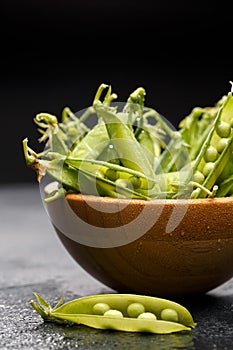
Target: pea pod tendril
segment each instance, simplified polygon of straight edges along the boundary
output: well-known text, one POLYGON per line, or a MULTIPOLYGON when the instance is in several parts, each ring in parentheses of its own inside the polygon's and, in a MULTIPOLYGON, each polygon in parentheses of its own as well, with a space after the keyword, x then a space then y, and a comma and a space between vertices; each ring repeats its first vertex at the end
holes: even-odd
POLYGON ((37 293, 34 293, 38 303, 32 300, 30 304, 40 315, 46 321, 68 324, 80 324, 99 329, 109 329, 118 331, 135 332, 143 332, 159 334, 166 334, 184 331, 190 331, 198 325, 194 321, 192 316, 188 310, 183 306, 175 302, 165 299, 148 296, 129 294, 102 294, 83 297, 64 303, 64 297, 63 295, 54 308, 37 293))

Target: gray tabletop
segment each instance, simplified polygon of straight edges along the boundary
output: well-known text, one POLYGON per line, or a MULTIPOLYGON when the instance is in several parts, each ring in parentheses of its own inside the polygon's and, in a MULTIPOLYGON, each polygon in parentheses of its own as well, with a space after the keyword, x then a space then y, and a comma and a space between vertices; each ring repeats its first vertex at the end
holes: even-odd
POLYGON ((12 185, 0 187, 0 282, 0 349, 109 349, 141 349, 165 349, 219 349, 224 350, 233 349, 233 281, 231 280, 220 287, 205 295, 178 301, 190 310, 198 326, 188 334, 152 335, 144 333, 131 333, 112 331, 101 331, 82 326, 68 327, 44 322, 41 318, 31 307, 29 303, 35 291, 39 293, 52 303, 60 298, 63 293, 66 301, 82 296, 102 293, 115 292, 94 279, 81 268, 70 256, 63 247, 55 233, 43 206, 39 191, 39 186, 35 185, 12 185))

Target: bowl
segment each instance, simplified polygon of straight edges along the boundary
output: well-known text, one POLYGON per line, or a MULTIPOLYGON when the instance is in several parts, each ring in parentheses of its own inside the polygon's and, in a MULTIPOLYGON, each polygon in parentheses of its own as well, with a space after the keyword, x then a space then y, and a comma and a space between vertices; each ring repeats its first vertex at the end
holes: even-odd
POLYGON ((135 199, 119 199, 78 194, 69 194, 63 197, 46 204, 47 210, 55 231, 65 248, 78 264, 91 275, 105 285, 119 292, 126 292, 159 296, 164 297, 176 297, 193 295, 207 292, 229 280, 233 275, 233 198, 221 198, 165 200, 155 200, 147 201, 135 199))

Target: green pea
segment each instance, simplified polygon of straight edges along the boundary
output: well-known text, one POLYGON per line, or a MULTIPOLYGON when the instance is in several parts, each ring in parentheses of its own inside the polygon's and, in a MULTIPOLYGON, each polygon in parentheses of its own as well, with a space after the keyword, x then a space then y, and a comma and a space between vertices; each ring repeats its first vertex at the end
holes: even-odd
POLYGON ((216 161, 218 157, 218 153, 216 149, 216 148, 211 145, 207 148, 205 155, 204 156, 205 161, 208 162, 214 162, 216 161))
POLYGON ((105 172, 106 177, 112 181, 116 181, 119 177, 119 176, 118 172, 112 169, 107 169, 106 174, 105 172))
POLYGON ((230 136, 231 128, 230 124, 224 121, 221 121, 217 126, 216 131, 218 135, 222 138, 226 138, 230 136))
POLYGON ((204 165, 203 170, 203 172, 204 176, 208 176, 209 173, 213 170, 215 165, 214 162, 208 162, 204 165))
POLYGON ((108 304, 106 303, 96 303, 93 307, 93 313, 99 315, 103 315, 106 311, 110 310, 110 308, 108 304))
POLYGON ((199 194, 200 190, 201 189, 197 188, 196 189, 192 191, 191 195, 191 199, 196 198, 197 198, 198 194, 199 194))
POLYGON ((117 318, 123 318, 123 315, 121 311, 113 309, 111 309, 107 310, 104 314, 104 316, 112 317, 117 318))
POLYGON ((202 184, 205 178, 203 174, 199 171, 196 171, 193 176, 193 181, 194 181, 201 184, 201 182, 202 184))
POLYGON ((127 313, 129 317, 133 317, 135 318, 139 316, 141 314, 145 312, 145 308, 143 304, 141 303, 134 302, 136 303, 132 303, 128 306, 127 311, 127 313))
POLYGON ((139 177, 133 176, 129 178, 129 180, 133 186, 134 189, 140 188, 141 184, 141 179, 139 177))
POLYGON ((217 151, 220 153, 222 153, 225 148, 226 147, 229 140, 228 138, 221 138, 218 143, 216 147, 217 147, 217 151))
POLYGON ((142 313, 136 318, 141 319, 148 319, 155 320, 157 319, 156 315, 150 312, 145 312, 143 313, 142 313))
POLYGON ((176 310, 168 308, 164 309, 163 309, 161 313, 161 319, 167 321, 178 322, 178 314, 176 310))

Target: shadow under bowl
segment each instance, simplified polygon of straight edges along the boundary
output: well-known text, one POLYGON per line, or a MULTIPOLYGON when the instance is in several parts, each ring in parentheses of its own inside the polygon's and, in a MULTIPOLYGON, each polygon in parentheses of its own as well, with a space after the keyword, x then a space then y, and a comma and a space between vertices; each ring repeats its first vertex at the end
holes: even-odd
POLYGON ((188 200, 150 200, 152 201, 118 199, 77 194, 70 194, 65 197, 58 199, 47 204, 48 213, 52 223, 63 245, 78 264, 95 278, 107 286, 119 292, 135 293, 168 297, 179 297, 205 293, 224 283, 233 276, 233 198, 196 199, 188 200))

